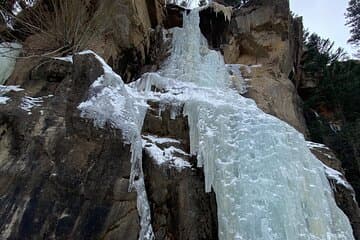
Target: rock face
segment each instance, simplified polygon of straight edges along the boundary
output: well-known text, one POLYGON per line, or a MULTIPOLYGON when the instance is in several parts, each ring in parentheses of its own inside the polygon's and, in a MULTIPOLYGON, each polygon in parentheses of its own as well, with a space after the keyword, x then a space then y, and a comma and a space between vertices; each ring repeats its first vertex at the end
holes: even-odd
POLYGON ((225 28, 225 33, 216 38, 208 36, 214 36, 218 32, 224 32, 224 26, 218 27, 212 23, 212 30, 204 24, 210 20, 207 19, 221 18, 218 21, 225 23, 224 17, 213 13, 212 17, 206 16, 212 13, 203 13, 203 23, 202 30, 213 45, 214 48, 220 48, 224 54, 225 62, 231 64, 242 64, 247 65, 242 68, 242 73, 244 77, 250 79, 248 96, 254 99, 259 107, 264 111, 273 115, 287 122, 305 135, 307 131, 302 111, 301 102, 296 90, 296 84, 302 48, 302 24, 300 19, 294 19, 291 17, 288 0, 278 0, 274 1, 256 0, 238 9, 234 10, 231 21, 225 28))
POLYGON ((0 234, 2 239, 120 239, 138 239, 139 223, 136 205, 136 194, 127 192, 130 169, 130 157, 129 146, 124 145, 120 132, 109 127, 102 129, 95 128, 92 123, 80 118, 76 106, 87 97, 87 90, 91 83, 102 74, 102 67, 95 59, 88 56, 79 56, 74 58, 74 65, 63 62, 54 61, 48 66, 33 73, 35 80, 27 82, 26 87, 33 84, 32 88, 12 97, 11 103, 7 105, 0 105, 1 153, 0 178, 1 186, 0 234), (45 96, 42 103, 28 112, 19 108, 24 95, 35 97, 45 96))
MULTIPOLYGON (((165 17, 165 2, 162 0, 137 0, 133 1, 125 0, 106 0, 102 1, 96 0, 90 0, 86 2, 86 8, 93 9, 91 15, 107 16, 111 14, 112 16, 105 26, 98 27, 103 29, 93 29, 103 33, 87 42, 83 50, 92 50, 102 57, 116 72, 120 74, 125 82, 129 82, 140 75, 142 66, 155 63, 150 56, 153 49, 154 37, 159 43, 162 39, 157 39, 158 35, 156 27, 162 25, 165 17)), ((9 80, 7 84, 23 84, 27 79, 27 73, 33 68, 39 64, 40 59, 35 57, 44 53, 48 53, 47 49, 52 49, 51 42, 43 39, 47 38, 39 34, 34 34, 29 36, 24 40, 23 55, 33 57, 21 59, 17 62, 17 69, 9 80)))

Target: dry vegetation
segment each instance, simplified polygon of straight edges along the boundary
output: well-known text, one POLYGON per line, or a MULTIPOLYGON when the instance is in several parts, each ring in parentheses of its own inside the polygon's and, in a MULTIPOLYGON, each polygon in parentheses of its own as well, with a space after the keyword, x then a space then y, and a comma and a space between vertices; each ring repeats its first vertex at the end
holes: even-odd
POLYGON ((10 34, 20 42, 24 44, 24 49, 25 57, 39 56, 46 57, 58 56, 78 52, 85 49, 98 38, 106 35, 111 30, 111 24, 116 8, 108 4, 104 10, 104 6, 98 6, 103 1, 77 0, 43 0, 37 2, 34 7, 27 8, 18 15, 10 14, 14 21, 14 29, 10 34))

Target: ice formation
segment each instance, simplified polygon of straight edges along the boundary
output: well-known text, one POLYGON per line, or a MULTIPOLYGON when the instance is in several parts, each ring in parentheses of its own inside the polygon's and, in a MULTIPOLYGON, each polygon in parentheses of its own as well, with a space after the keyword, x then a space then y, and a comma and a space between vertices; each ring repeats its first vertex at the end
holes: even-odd
POLYGON ((185 16, 183 29, 177 28, 173 29, 173 45, 172 54, 158 73, 148 73, 131 86, 142 92, 144 98, 179 106, 179 102, 184 104, 183 114, 188 117, 190 129, 191 153, 197 155, 199 167, 204 167, 206 191, 215 190, 218 207, 219 239, 226 240, 353 240, 352 229, 348 220, 344 214, 336 205, 323 165, 309 150, 303 136, 292 127, 280 120, 261 111, 252 100, 244 98, 232 86, 223 58, 218 52, 208 49, 206 39, 200 34, 198 9, 195 9, 185 16))
POLYGON ((213 9, 213 10, 216 14, 220 13, 224 14, 225 20, 230 22, 233 10, 234 9, 230 6, 227 7, 223 5, 216 2, 212 2, 212 0, 208 6, 209 7, 213 9))
POLYGON ((6 104, 10 99, 9 97, 3 96, 7 93, 13 91, 17 92, 19 91, 23 91, 23 89, 18 86, 8 86, 0 85, 0 104, 6 104))
POLYGON ((111 68, 105 62, 101 57, 90 51, 86 51, 79 54, 94 54, 97 59, 101 62, 103 66, 104 74, 97 79, 91 86, 89 92, 90 97, 86 101, 81 103, 78 108, 81 112, 81 117, 94 119, 94 124, 99 127, 103 127, 106 122, 117 128, 122 130, 124 140, 131 144, 131 151, 132 155, 131 160, 130 184, 129 189, 135 188, 137 195, 137 206, 140 217, 140 222, 141 228, 139 236, 139 240, 150 240, 154 239, 151 223, 150 208, 147 199, 142 168, 142 147, 141 130, 147 107, 147 105, 142 99, 138 97, 136 92, 124 84, 120 76, 113 72, 111 68))
POLYGON ((4 84, 7 79, 9 78, 13 71, 15 66, 16 60, 16 56, 17 58, 20 53, 21 47, 22 46, 16 43, 0 43, 0 84, 4 84))

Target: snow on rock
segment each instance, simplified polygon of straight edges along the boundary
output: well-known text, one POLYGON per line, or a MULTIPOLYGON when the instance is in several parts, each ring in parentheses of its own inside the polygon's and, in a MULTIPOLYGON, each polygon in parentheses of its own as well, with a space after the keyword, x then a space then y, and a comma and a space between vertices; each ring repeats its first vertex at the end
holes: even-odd
POLYGON ((0 104, 6 104, 9 99, 10 98, 6 97, 0 96, 0 104))
POLYGON ((54 57, 54 59, 63 61, 73 63, 73 56, 71 55, 64 57, 54 57))
MULTIPOLYGON (((328 179, 330 180, 334 180, 336 184, 341 185, 352 192, 354 192, 353 188, 352 187, 347 181, 343 175, 343 174, 336 170, 330 167, 323 163, 322 164, 324 168, 325 172, 325 173, 328 179)), ((328 147, 323 144, 307 141, 307 145, 309 148, 310 149, 317 149, 321 150, 322 149, 327 151, 331 150, 328 147)), ((329 159, 334 159, 334 157, 327 153, 322 151, 321 154, 325 156, 329 159)))
POLYGON ((148 135, 143 137, 143 147, 149 156, 159 165, 168 164, 169 167, 174 167, 179 170, 186 168, 191 168, 191 164, 182 157, 187 156, 191 156, 182 150, 173 146, 167 147, 162 147, 158 145, 169 143, 176 144, 180 143, 179 141, 174 139, 168 138, 162 138, 155 136, 148 135))
POLYGON ((311 149, 316 148, 330 150, 328 147, 323 144, 313 142, 309 141, 306 141, 307 146, 311 149))
POLYGON ((49 96, 38 97, 34 97, 24 96, 21 101, 20 108, 25 111, 30 115, 33 113, 31 112, 33 108, 40 107, 42 106, 42 103, 44 103, 44 99, 46 99, 54 96, 52 95, 47 95, 49 96))
POLYGON ((101 127, 108 123, 114 127, 121 130, 125 141, 131 145, 131 164, 130 183, 129 190, 135 188, 137 195, 137 206, 140 219, 140 224, 141 228, 139 236, 139 240, 153 240, 154 236, 151 224, 150 208, 147 199, 142 168, 142 146, 141 131, 147 107, 146 101, 139 97, 137 92, 125 85, 121 77, 114 72, 100 56, 91 51, 85 51, 78 54, 93 54, 103 66, 104 74, 94 81, 89 90, 89 97, 86 101, 81 103, 78 108, 81 112, 81 117, 86 118, 93 119, 96 126, 101 127))
POLYGON ((23 89, 18 86, 10 86, 0 85, 0 104, 6 104, 10 99, 9 97, 3 96, 7 93, 13 91, 17 92, 19 91, 23 91, 23 89))
POLYGON ((9 78, 13 71, 15 67, 16 59, 19 55, 21 51, 22 46, 20 44, 14 43, 10 43, 4 42, 6 43, 0 43, 0 84, 4 84, 7 79, 9 78))
POLYGON ((323 165, 323 166, 325 170, 326 175, 328 178, 333 180, 338 184, 343 186, 349 190, 351 190, 353 193, 354 191, 352 187, 345 179, 343 175, 343 174, 336 170, 329 167, 324 164, 323 165))
POLYGON ((41 105, 44 101, 42 97, 33 98, 33 97, 26 96, 22 98, 22 101, 20 107, 22 109, 30 114, 31 114, 31 109, 35 107, 40 107, 41 105))
POLYGON ((180 143, 180 141, 172 138, 168 138, 160 137, 152 135, 145 135, 144 134, 143 139, 151 141, 153 143, 159 144, 170 143, 180 143))

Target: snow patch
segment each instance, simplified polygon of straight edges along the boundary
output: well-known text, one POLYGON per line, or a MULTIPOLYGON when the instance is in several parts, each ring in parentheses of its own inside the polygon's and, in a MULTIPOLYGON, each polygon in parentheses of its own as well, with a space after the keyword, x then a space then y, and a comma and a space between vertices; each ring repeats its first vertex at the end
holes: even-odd
POLYGON ((315 148, 322 149, 330 150, 328 147, 323 144, 313 142, 309 141, 306 141, 307 146, 311 149, 317 149, 315 148))
POLYGON ((27 114, 32 114, 31 112, 32 108, 38 107, 42 106, 41 105, 44 101, 42 97, 33 98, 33 97, 26 96, 22 98, 22 102, 21 103, 20 108, 25 111, 29 113, 27 114))
POLYGON ((345 179, 343 175, 343 174, 336 170, 331 168, 324 164, 323 165, 323 166, 325 170, 326 176, 330 179, 334 180, 336 183, 336 184, 344 186, 347 189, 353 192, 354 192, 353 188, 352 187, 345 179))
POLYGON ((152 141, 150 142, 158 144, 171 143, 180 143, 180 141, 172 138, 168 138, 160 137, 153 135, 143 135, 143 139, 146 141, 147 140, 152 141))
POLYGON ((158 165, 168 164, 169 167, 174 167, 180 170, 187 167, 191 169, 191 164, 187 161, 180 157, 178 155, 187 156, 191 156, 182 150, 173 146, 160 148, 157 144, 172 143, 181 143, 177 140, 168 138, 161 138, 154 136, 143 136, 143 147, 145 150, 158 165))
POLYGON ((73 57, 71 54, 70 56, 62 57, 54 57, 53 59, 59 60, 67 62, 73 63, 73 57))
POLYGON ((23 89, 18 86, 14 86, 8 85, 10 86, 0 85, 0 104, 6 104, 10 99, 9 97, 3 96, 7 93, 13 91, 17 92, 19 91, 23 91, 23 89))
POLYGON ((37 97, 33 97, 27 96, 23 97, 20 106, 20 108, 25 111, 30 115, 33 113, 31 112, 33 108, 41 107, 44 102, 44 99, 53 97, 53 95, 47 95, 49 96, 37 97))

